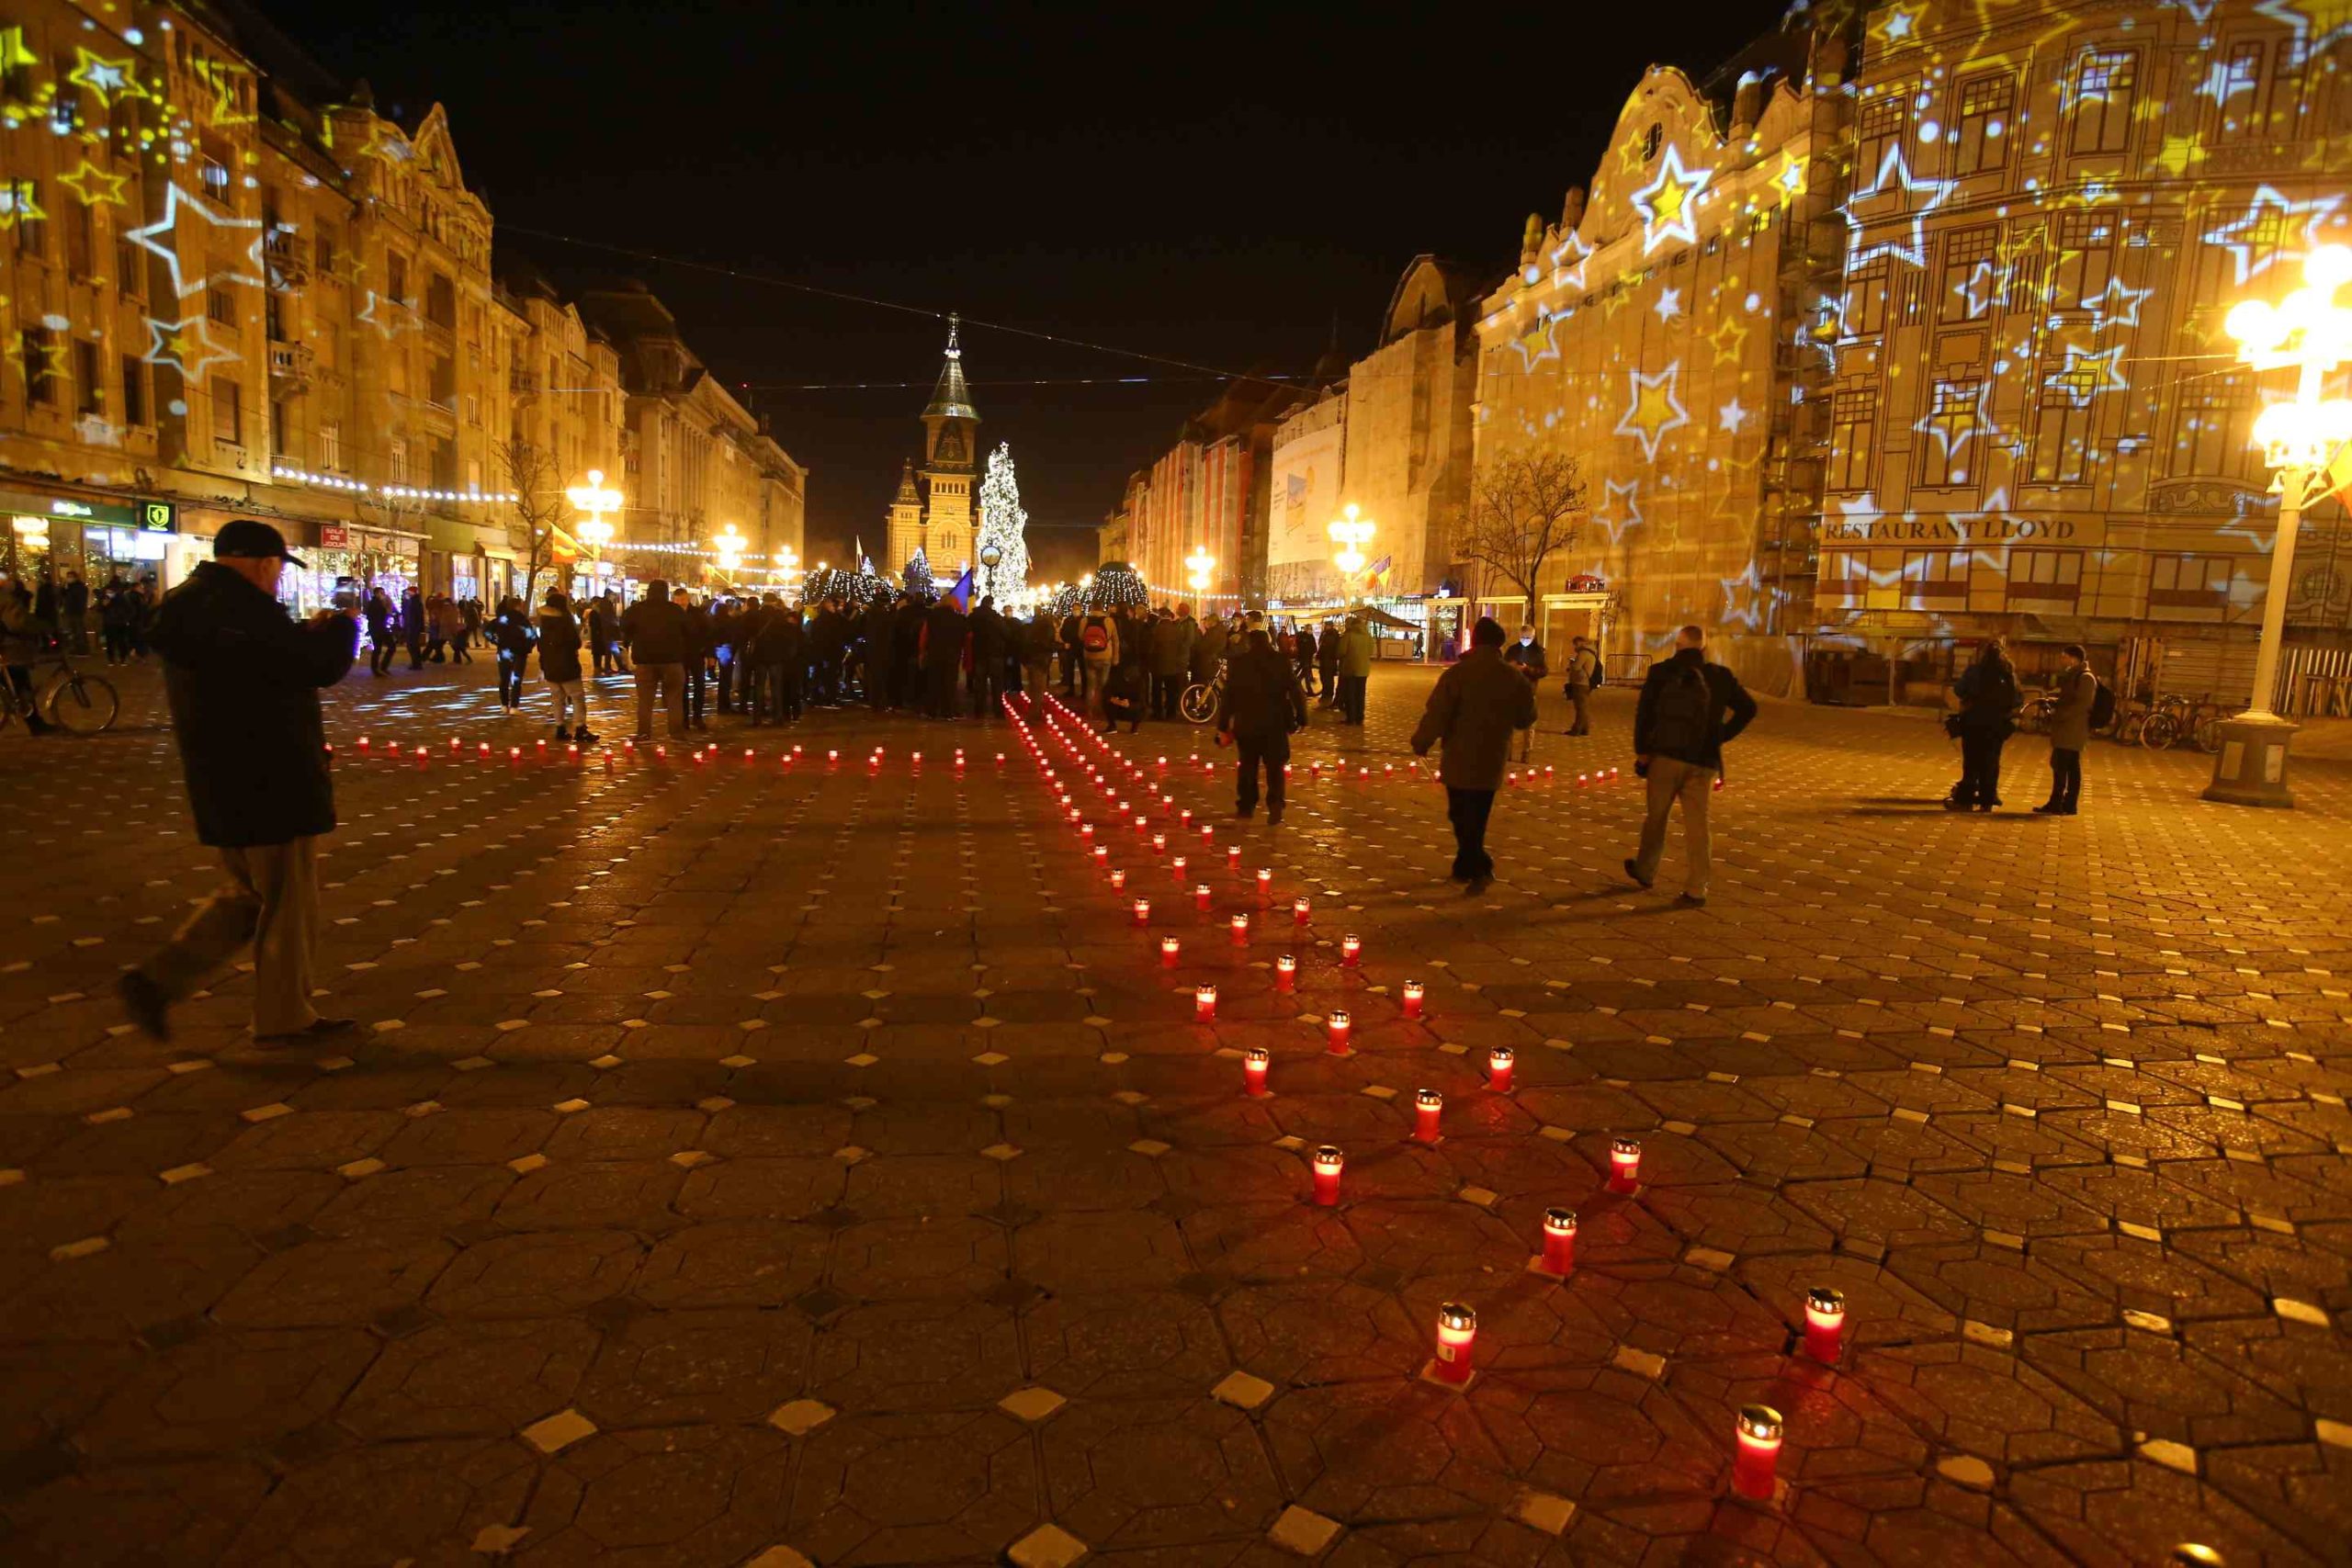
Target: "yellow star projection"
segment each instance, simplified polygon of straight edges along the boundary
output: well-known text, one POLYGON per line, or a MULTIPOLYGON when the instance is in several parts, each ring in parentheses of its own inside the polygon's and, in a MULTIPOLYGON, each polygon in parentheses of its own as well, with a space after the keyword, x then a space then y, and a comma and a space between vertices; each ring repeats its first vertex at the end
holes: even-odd
POLYGON ((1633 193, 1632 200, 1645 221, 1644 255, 1667 240, 1678 238, 1686 243, 1696 243, 1695 220, 1699 195, 1712 176, 1712 170, 1691 170, 1683 164, 1678 146, 1668 143, 1665 150, 1659 175, 1652 184, 1633 193))
POLYGON ((78 65, 65 79, 74 85, 86 88, 97 96, 101 102, 110 106, 118 98, 144 98, 150 96, 137 82, 134 73, 136 62, 132 57, 110 60, 77 46, 78 65))
POLYGON ((1632 436, 1642 443, 1646 458, 1655 464, 1662 436, 1688 423, 1688 415, 1679 400, 1679 360, 1652 377, 1635 369, 1628 369, 1630 402, 1613 433, 1632 436))
POLYGON ((104 202, 118 205, 127 205, 123 192, 129 181, 129 175, 119 175, 98 168, 85 159, 79 167, 70 174, 60 176, 58 183, 76 195, 86 206, 104 202))

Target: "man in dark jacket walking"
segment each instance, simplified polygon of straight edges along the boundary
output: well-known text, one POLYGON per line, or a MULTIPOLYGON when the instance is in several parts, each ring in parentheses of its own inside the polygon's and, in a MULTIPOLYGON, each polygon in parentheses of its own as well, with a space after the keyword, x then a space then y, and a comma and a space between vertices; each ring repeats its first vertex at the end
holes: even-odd
POLYGON ((407 648, 412 671, 421 670, 424 666, 425 646, 429 637, 428 614, 424 595, 418 587, 413 585, 404 592, 401 602, 401 623, 402 637, 407 648))
POLYGON ((673 603, 667 582, 653 579, 640 600, 622 615, 619 630, 634 667, 637 696, 636 740, 651 741, 652 713, 657 702, 665 711, 668 739, 681 740, 687 731, 684 706, 684 671, 690 638, 684 612, 673 603))
POLYGON ((1316 691, 1315 680, 1317 667, 1317 645, 1313 627, 1303 620, 1297 623, 1294 637, 1296 666, 1306 692, 1312 696, 1316 691))
POLYGON ((1647 811, 1636 855, 1623 863, 1632 879, 1646 889, 1654 882, 1665 841, 1668 816, 1679 800, 1682 808, 1688 862, 1685 888, 1676 903, 1692 908, 1705 904, 1711 870, 1710 796, 1723 765, 1723 747, 1743 731, 1757 715, 1757 705, 1729 669, 1705 660, 1703 629, 1687 625, 1679 631, 1675 654, 1649 669, 1637 705, 1634 735, 1637 773, 1647 781, 1647 811))
POLYGON ((1410 744, 1419 756, 1442 741, 1440 779, 1448 791, 1449 815, 1458 844, 1452 879, 1466 883, 1469 896, 1483 894, 1492 883, 1494 863, 1485 848, 1485 837, 1496 793, 1501 786, 1513 733, 1533 724, 1536 707, 1532 683, 1502 659, 1505 633, 1499 622, 1482 616, 1473 628, 1472 649, 1439 677, 1410 744))
POLYGON ((1237 817, 1247 820, 1254 812, 1259 797, 1258 772, 1262 762, 1266 774, 1265 795, 1270 826, 1282 823, 1286 801, 1285 766, 1290 757, 1289 735, 1307 725, 1307 705, 1295 670, 1262 631, 1249 634, 1245 650, 1231 661, 1215 724, 1221 741, 1229 739, 1237 748, 1237 817))
POLYGON ((164 660, 165 689, 199 841, 219 851, 229 882, 197 909, 165 947, 118 981, 118 992, 132 1022, 153 1038, 168 1038, 168 1007, 193 992, 250 942, 254 961, 254 1033, 262 1042, 288 1042, 348 1029, 349 1020, 322 1018, 311 1003, 317 925, 316 841, 336 825, 317 692, 341 680, 356 658, 356 611, 325 611, 297 626, 274 595, 289 556, 277 528, 241 518, 221 525, 212 558, 164 597, 149 638, 164 660))

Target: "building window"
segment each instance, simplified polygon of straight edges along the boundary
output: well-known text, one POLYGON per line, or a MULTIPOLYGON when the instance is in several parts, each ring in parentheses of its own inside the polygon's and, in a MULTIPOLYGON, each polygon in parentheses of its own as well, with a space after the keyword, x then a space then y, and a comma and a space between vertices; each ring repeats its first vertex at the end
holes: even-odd
POLYGON ((215 202, 226 204, 230 197, 230 174, 225 163, 208 150, 199 157, 199 178, 206 196, 215 202))
POLYGON ((0 215, 14 219, 15 249, 19 255, 42 256, 46 255, 45 234, 45 210, 40 203, 38 181, 30 177, 0 181, 0 215))
POLYGON ((1907 609, 1945 609, 1964 607, 1968 597, 1971 552, 1963 547, 1905 551, 1901 577, 1902 607, 1907 609))
POLYGON ((1918 485, 1930 489, 1957 487, 1968 484, 1973 440, 1982 432, 1982 380, 1972 378, 1934 382, 1929 412, 1922 423, 1918 450, 1918 485))
POLYGON ((289 400, 274 400, 271 405, 271 447, 276 455, 300 464, 300 454, 294 443, 295 427, 292 405, 289 400))
POLYGON ((1889 154, 1900 148, 1909 118, 1906 99, 1890 91, 1863 104, 1857 123, 1858 150, 1852 178, 1858 194, 1879 189, 1881 174, 1889 154))
POLYGON ((1870 583, 1870 552, 1865 549, 1826 552, 1823 558, 1822 580, 1830 595, 1857 605, 1864 602, 1870 583))
POLYGON ((1852 270, 1849 276, 1841 311, 1844 334, 1849 337, 1879 336, 1885 329, 1889 293, 1889 272, 1887 261, 1882 256, 1852 270))
POLYGON ((2260 478, 2259 456, 2252 441, 2252 422, 2256 410, 2251 389, 2239 373, 2208 373, 2186 378, 2179 386, 2170 476, 2174 478, 2220 478, 2249 482, 2260 478))
POLYGON ((1872 456, 1875 445, 1878 394, 1874 388, 1838 391, 1833 400, 1833 423, 1826 488, 1834 491, 1860 491, 1870 488, 1872 456))
POLYGON ((387 295, 395 301, 406 302, 408 295, 408 269, 406 258, 394 251, 387 255, 387 295))
POLYGON ((1989 226, 1953 232, 1945 239, 1941 317, 1948 322, 1974 321, 1991 314, 1997 292, 1995 259, 1998 240, 1998 228, 1989 226))
POLYGON ((2094 304, 2107 290, 2113 273, 2117 220, 2109 214, 2073 212, 2063 215, 2057 228, 2058 252, 2051 280, 2050 303, 2054 311, 2094 310, 2094 304))
POLYGON ((243 445, 242 384, 227 378, 216 377, 210 382, 213 439, 216 443, 240 446, 243 445))
POLYGON ((2006 166, 2008 128, 2013 107, 2014 85, 2012 76, 2005 73, 1968 78, 1961 85, 1954 174, 1967 175, 1998 169, 2006 166))
POLYGON ((20 351, 28 402, 54 406, 62 402, 62 379, 55 360, 54 333, 44 329, 25 330, 20 336, 20 351))
POLYGON ((2075 604, 2080 599, 2081 554, 2077 551, 2052 549, 2014 549, 2009 554, 2007 589, 2010 603, 2030 602, 2075 604))
POLYGON ((105 412, 105 389, 100 345, 94 341, 77 338, 74 342, 74 364, 78 412, 83 415, 103 419, 105 412))
POLYGON ((2211 64, 2206 87, 2214 107, 2211 135, 2219 142, 2236 142, 2254 139, 2263 134, 2267 119, 2264 66, 2267 48, 2261 40, 2236 42, 2211 64))
POLYGON ((2231 562, 2227 557, 2160 554, 2152 557, 2148 604, 2151 615, 2161 609, 2220 610, 2228 607, 2231 562))
POLYGON ((338 473, 343 468, 343 457, 340 446, 340 426, 338 422, 321 422, 316 431, 317 462, 322 470, 338 473))
POLYGON ((2092 409, 2089 398, 2077 396, 2076 388, 2060 378, 2052 378, 2056 384, 2045 385, 2040 396, 2032 435, 2031 479, 2041 484, 2079 483, 2087 476, 2092 409))
POLYGON ((2137 51, 2115 49, 2087 51, 2076 62, 2071 103, 2070 151, 2076 155, 2121 152, 2127 144, 2136 93, 2137 51))
POLYGON ((321 278, 333 276, 337 257, 337 242, 334 231, 322 223, 314 229, 312 237, 313 244, 314 270, 321 278))
POLYGON ((274 290, 265 293, 266 333, 271 343, 284 343, 288 341, 285 324, 282 296, 274 290))
POLYGON ((147 392, 147 365, 137 355, 125 355, 119 359, 123 389, 123 423, 132 427, 146 427, 150 423, 147 392))
POLYGON ((235 323, 234 299, 226 288, 216 287, 207 289, 207 317, 214 323, 233 327, 235 323))
POLYGON ((76 278, 88 278, 94 270, 94 255, 96 246, 95 209, 86 203, 75 202, 69 208, 64 220, 65 263, 69 271, 76 278))

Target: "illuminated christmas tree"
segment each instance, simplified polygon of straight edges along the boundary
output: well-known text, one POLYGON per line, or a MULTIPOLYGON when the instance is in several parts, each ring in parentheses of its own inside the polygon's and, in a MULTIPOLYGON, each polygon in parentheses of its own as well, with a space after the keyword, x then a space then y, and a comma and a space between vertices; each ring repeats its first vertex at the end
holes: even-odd
POLYGON ((907 592, 915 599, 926 603, 934 602, 939 595, 925 547, 918 545, 913 554, 906 563, 902 573, 907 592))
POLYGON ((1109 562, 1098 567, 1086 596, 1087 608, 1093 610, 1113 610, 1124 607, 1141 607, 1148 602, 1148 589, 1139 572, 1125 562, 1109 562))
POLYGON ((990 545, 1002 553, 992 570, 982 564, 976 577, 1001 605, 1025 597, 1029 558, 1025 544, 1026 513, 1021 504, 1009 443, 1003 443, 990 455, 979 492, 980 524, 974 560, 984 562, 990 545))

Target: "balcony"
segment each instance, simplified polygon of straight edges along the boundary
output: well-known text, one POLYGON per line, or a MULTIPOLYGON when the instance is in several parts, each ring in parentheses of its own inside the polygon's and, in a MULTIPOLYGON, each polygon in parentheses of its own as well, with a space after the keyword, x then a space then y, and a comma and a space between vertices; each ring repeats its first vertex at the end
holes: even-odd
POLYGON ((535 396, 539 390, 539 378, 535 371, 516 368, 510 371, 510 392, 516 396, 535 396))
POLYGON ((297 390, 310 385, 317 373, 316 354, 309 345, 277 343, 269 344, 269 374, 272 382, 297 390))

